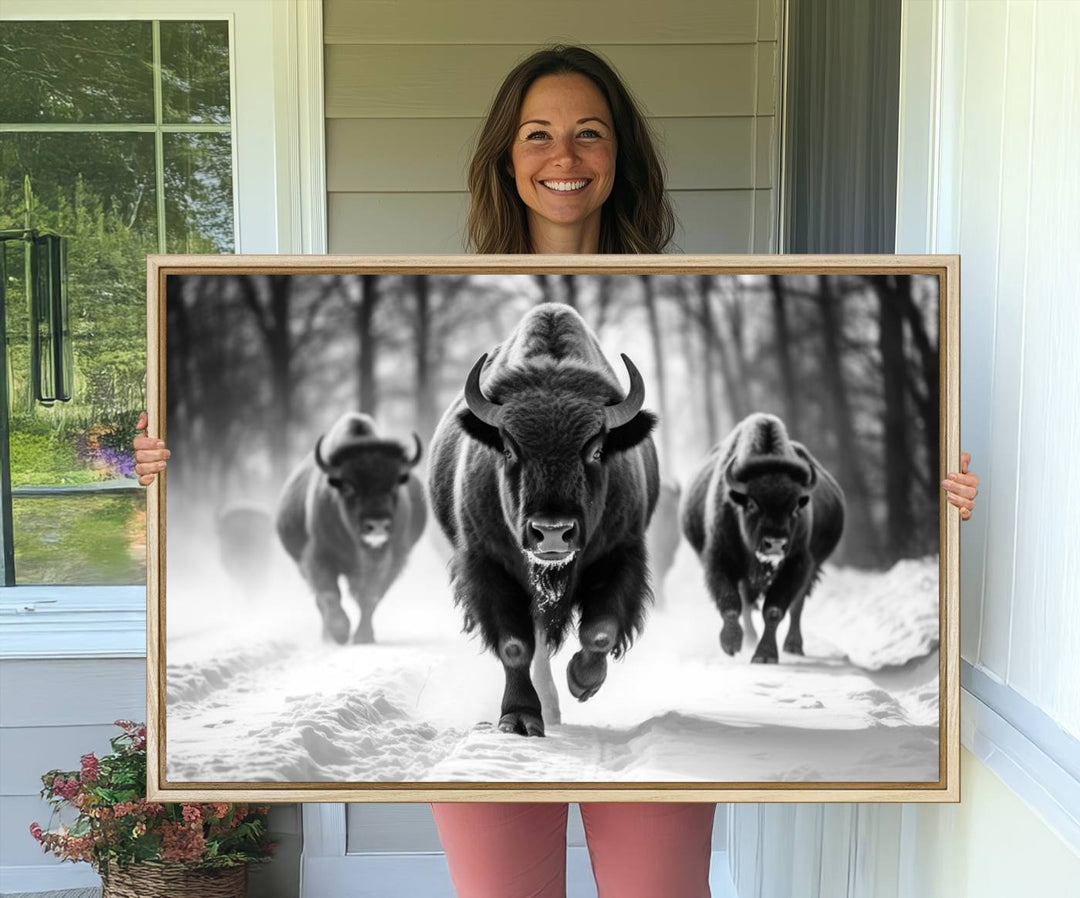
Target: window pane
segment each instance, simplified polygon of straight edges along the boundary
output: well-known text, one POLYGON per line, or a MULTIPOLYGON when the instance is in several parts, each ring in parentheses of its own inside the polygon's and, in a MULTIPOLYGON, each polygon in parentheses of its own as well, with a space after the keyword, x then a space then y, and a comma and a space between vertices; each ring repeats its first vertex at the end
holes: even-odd
POLYGON ((230 253, 234 251, 231 138, 229 134, 164 134, 166 233, 166 250, 170 253, 230 253))
MULTIPOLYGON (((24 133, 0 132, 0 228, 21 227, 27 223, 26 176, 33 195, 30 225, 68 235, 98 233, 99 225, 152 252, 156 246, 156 191, 154 137, 151 133, 24 133)), ((84 259, 85 263, 98 263, 96 258, 84 259)))
POLYGON ((145 493, 140 489, 117 495, 86 495, 15 498, 13 502, 16 571, 19 584, 132 585, 145 582, 145 493))
MULTIPOLYGON (((145 576, 145 493, 118 487, 134 483, 131 443, 138 411, 145 407, 145 256, 160 249, 160 220, 165 220, 169 252, 231 252, 234 247, 231 134, 189 134, 49 132, 0 132, 0 229, 30 228, 66 236, 68 297, 73 354, 73 400, 47 405, 33 401, 24 243, 18 239, 4 243, 6 301, 0 323, 7 336, 16 577, 19 583, 116 584, 141 582, 145 576), (156 140, 165 152, 164 171, 156 170, 156 140), (165 180, 164 197, 156 189, 159 177, 165 180)), ((0 118, 32 128, 40 123, 154 123, 153 25, 143 22, 5 22, 0 40, 0 118)), ((162 22, 163 109, 172 122, 229 124, 228 23, 162 22)))
MULTIPOLYGON (((7 242, 7 325, 13 436, 42 419, 68 435, 97 424, 119 426, 118 417, 139 410, 143 401, 145 370, 145 254, 157 251, 153 134, 10 134, 0 134, 0 229, 30 226, 67 236, 68 293, 75 376, 74 401, 47 408, 32 402, 23 242, 7 242), (29 182, 31 212, 27 221, 26 178, 29 182)), ((81 482, 78 473, 92 470, 93 460, 69 455, 53 484, 81 482)), ((13 470, 13 484, 26 484, 30 469, 13 470)), ((89 479, 102 479, 98 472, 89 479)))
POLYGON ((16 574, 18 583, 138 583, 144 562, 129 556, 130 528, 136 528, 143 501, 141 494, 18 498, 19 487, 88 485, 132 478, 130 442, 137 413, 145 402, 145 254, 157 250, 153 134, 8 134, 0 134, 0 229, 22 227, 28 219, 32 226, 68 237, 68 283, 74 369, 73 401, 46 407, 32 400, 23 242, 7 241, 6 320, 10 390, 10 429, 16 574), (29 177, 29 202, 24 187, 29 177))
POLYGON ((186 22, 164 21, 160 25, 162 77, 163 121, 167 123, 228 123, 230 119, 230 97, 228 23, 223 21, 186 22))
POLYGON ((154 122, 152 48, 152 24, 148 21, 54 21, 19 22, 5 21, 0 32, 0 121, 7 123, 119 123, 154 122))

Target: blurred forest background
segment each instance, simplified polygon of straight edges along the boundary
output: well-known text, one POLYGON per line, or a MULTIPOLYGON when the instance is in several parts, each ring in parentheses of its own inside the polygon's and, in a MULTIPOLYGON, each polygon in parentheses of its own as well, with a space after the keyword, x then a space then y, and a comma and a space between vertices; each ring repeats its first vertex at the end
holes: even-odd
MULTIPOLYGON (((575 306, 598 335, 610 361, 628 353, 646 378, 646 405, 662 418, 656 437, 663 475, 685 484, 706 453, 744 416, 755 411, 776 413, 841 483, 849 505, 845 538, 834 560, 872 569, 937 551, 939 405, 938 280, 928 276, 890 275, 647 275, 393 275, 183 275, 168 278, 167 323, 168 440, 175 454, 170 464, 170 512, 197 526, 232 503, 257 502, 271 509, 287 474, 343 410, 358 409, 374 415, 385 435, 405 439, 415 429, 427 448, 439 417, 458 392, 475 358, 506 337, 530 306, 547 300, 575 306)), ((627 374, 615 366, 624 388, 627 374)))

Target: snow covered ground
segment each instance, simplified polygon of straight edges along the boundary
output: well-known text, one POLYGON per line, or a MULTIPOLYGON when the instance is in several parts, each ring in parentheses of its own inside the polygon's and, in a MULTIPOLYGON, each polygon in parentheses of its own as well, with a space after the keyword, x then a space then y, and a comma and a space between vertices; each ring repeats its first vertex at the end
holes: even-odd
POLYGON ((294 571, 282 563, 277 594, 254 600, 169 575, 167 771, 170 781, 255 782, 485 781, 532 782, 935 781, 938 777, 938 559, 903 562, 883 574, 830 567, 803 612, 805 658, 782 653, 780 665, 751 665, 752 644, 732 659, 719 649, 720 615, 706 594, 698 561, 684 543, 666 582, 668 606, 652 612, 642 637, 621 661, 609 664, 607 680, 595 698, 578 704, 565 686, 565 666, 577 645, 573 636, 552 663, 562 708, 562 724, 548 726, 545 739, 502 734, 495 728, 504 679, 499 662, 460 632, 461 616, 451 603, 442 560, 425 540, 375 614, 376 646, 323 645, 314 602, 294 571))

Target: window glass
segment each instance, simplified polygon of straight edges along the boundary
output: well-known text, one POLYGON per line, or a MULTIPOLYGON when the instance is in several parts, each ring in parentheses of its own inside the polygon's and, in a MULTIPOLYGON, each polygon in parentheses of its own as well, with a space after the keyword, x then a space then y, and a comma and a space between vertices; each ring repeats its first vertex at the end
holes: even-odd
POLYGON ((0 228, 5 265, 2 323, 6 340, 15 571, 17 584, 138 584, 145 580, 145 494, 134 478, 131 442, 138 413, 145 405, 145 255, 158 252, 232 252, 234 245, 232 141, 229 119, 229 55, 227 22, 5 22, 0 40, 0 109, 5 128, 0 134, 0 228), (46 404, 34 400, 30 369, 30 318, 23 232, 28 229, 65 236, 74 389, 71 401, 46 404), (160 61, 161 117, 155 114, 155 55, 160 61))
POLYGON ((24 22, 4 21, 0 34, 0 119, 4 123, 154 123, 154 108, 151 21, 102 21, 24 22))
POLYGON ((142 493, 132 490, 125 494, 111 495, 56 495, 45 498, 16 498, 13 502, 13 515, 16 521, 15 561, 19 584, 42 583, 76 585, 103 585, 136 584, 145 582, 145 499, 142 493))
POLYGON ((169 133, 164 135, 166 247, 168 253, 230 253, 234 251, 232 168, 231 140, 228 134, 208 133, 169 133))
POLYGON ((163 121, 170 123, 226 123, 230 121, 230 93, 228 23, 224 21, 190 22, 163 21, 160 26, 161 48, 163 121))

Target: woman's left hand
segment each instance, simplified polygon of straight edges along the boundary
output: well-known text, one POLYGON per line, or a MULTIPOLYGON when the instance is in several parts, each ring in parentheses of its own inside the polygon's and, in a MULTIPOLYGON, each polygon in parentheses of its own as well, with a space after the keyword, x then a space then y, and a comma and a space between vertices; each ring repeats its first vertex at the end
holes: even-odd
POLYGON ((961 520, 965 521, 971 518, 974 506, 974 501, 978 493, 979 478, 976 474, 969 472, 970 453, 961 453, 961 471, 957 473, 949 473, 946 479, 941 482, 941 487, 945 490, 948 501, 959 509, 961 520))

